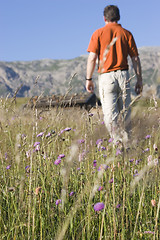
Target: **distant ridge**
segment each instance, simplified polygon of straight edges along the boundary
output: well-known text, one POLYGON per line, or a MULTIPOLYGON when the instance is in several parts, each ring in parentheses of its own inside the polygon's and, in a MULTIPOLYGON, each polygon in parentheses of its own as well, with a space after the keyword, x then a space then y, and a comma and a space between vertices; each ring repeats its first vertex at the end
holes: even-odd
MULTIPOLYGON (((73 59, 65 60, 60 60, 46 59, 30 61, 24 61, 6 62, 0 61, 0 96, 3 97, 8 96, 6 95, 12 96, 19 86, 23 85, 17 94, 17 97, 31 97, 37 95, 41 95, 46 96, 56 94, 64 94, 70 89, 71 93, 79 93, 85 91, 85 78, 87 58, 88 54, 82 55, 73 59), (72 80, 72 76, 76 73, 76 74, 72 80)), ((160 46, 153 47, 148 46, 139 48, 139 52, 142 66, 142 70, 144 83, 144 96, 150 94, 155 94, 159 99, 160 95, 160 46)), ((129 69, 131 77, 134 74, 131 62, 129 59, 129 69)), ((96 90, 98 93, 97 82, 97 74, 95 70, 94 77, 94 81, 96 85, 96 90)), ((131 83, 132 89, 135 82, 134 78, 131 83)), ((132 92, 134 93, 134 89, 132 92)))

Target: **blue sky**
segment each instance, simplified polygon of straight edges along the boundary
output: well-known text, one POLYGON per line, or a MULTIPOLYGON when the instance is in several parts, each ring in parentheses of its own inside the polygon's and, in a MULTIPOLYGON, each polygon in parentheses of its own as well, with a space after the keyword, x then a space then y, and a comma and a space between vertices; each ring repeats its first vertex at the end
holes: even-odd
POLYGON ((148 0, 114 0, 110 1, 106 0, 0 0, 0 24, 1 28, 0 47, 0 61, 17 61, 22 60, 26 61, 43 59, 47 58, 54 59, 71 59, 87 53, 86 49, 87 49, 90 38, 93 32, 98 28, 104 26, 103 15, 103 11, 104 7, 110 4, 116 5, 120 8, 121 20, 118 22, 125 28, 131 31, 136 41, 138 48, 144 46, 160 46, 160 16, 159 12, 160 6, 160 0, 146 1, 148 0))

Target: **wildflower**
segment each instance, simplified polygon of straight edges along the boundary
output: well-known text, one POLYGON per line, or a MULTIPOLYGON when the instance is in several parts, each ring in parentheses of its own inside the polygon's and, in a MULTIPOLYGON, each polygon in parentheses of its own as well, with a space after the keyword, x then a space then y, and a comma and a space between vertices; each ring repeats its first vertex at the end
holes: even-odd
POLYGON ((101 123, 103 126, 104 122, 104 121, 102 121, 101 123))
POLYGON ((12 168, 11 167, 11 165, 9 165, 5 168, 8 169, 12 168))
POLYGON ((69 195, 70 196, 72 196, 76 193, 72 191, 71 191, 69 195))
POLYGON ((103 147, 102 145, 101 150, 106 150, 106 147, 103 147))
POLYGON ((49 132, 45 137, 47 138, 51 136, 52 134, 49 132))
POLYGON ((39 142, 35 142, 34 144, 34 148, 35 147, 41 143, 39 142))
POLYGON ((36 136, 38 137, 42 137, 44 133, 45 132, 41 132, 36 136))
POLYGON ((103 202, 99 202, 95 204, 94 207, 95 212, 96 211, 100 211, 104 209, 104 203, 103 202))
POLYGON ((95 159, 93 162, 93 166, 96 167, 97 163, 97 161, 95 159))
POLYGON ((146 134, 145 139, 150 139, 151 137, 151 135, 147 135, 146 134))
POLYGON ((80 144, 84 143, 86 141, 83 139, 79 139, 78 142, 80 144))
POLYGON ((63 154, 61 154, 57 157, 60 158, 64 158, 66 156, 63 154))
POLYGON ((26 156, 28 159, 31 155, 31 150, 27 150, 29 151, 26 151, 26 156))
POLYGON ((109 181, 109 183, 113 183, 113 179, 112 177, 109 181))
POLYGON ((152 206, 155 207, 156 206, 156 202, 153 198, 151 201, 152 206))
POLYGON ((25 167, 25 170, 31 167, 28 165, 25 167))
POLYGON ((102 145, 100 144, 104 141, 102 139, 98 139, 96 142, 96 145, 99 145, 97 146, 102 145))
POLYGON ((69 127, 67 127, 63 130, 66 131, 70 131, 72 129, 69 127))
POLYGON ((121 154, 121 150, 119 149, 117 149, 116 152, 116 156, 120 155, 121 154))
POLYGON ((147 148, 143 150, 143 154, 144 153, 149 151, 149 148, 147 148))
POLYGON ((141 159, 137 159, 135 162, 135 165, 138 165, 140 163, 141 159))
POLYGON ((138 170, 136 168, 134 171, 134 176, 133 174, 134 178, 136 176, 138 176, 138 170))
POLYGON ((92 113, 89 113, 88 116, 91 117, 95 114, 92 113))
POLYGON ((122 204, 117 204, 116 208, 119 209, 121 205, 122 204))
POLYGON ((129 162, 132 162, 136 159, 130 159, 129 162))
POLYGON ((59 165, 61 162, 61 158, 57 158, 59 159, 56 159, 54 163, 55 165, 59 165))
POLYGON ((113 138, 109 138, 108 142, 110 143, 113 142, 114 139, 113 138))
POLYGON ((35 147, 35 151, 39 151, 40 149, 40 145, 38 145, 35 147))
POLYGON ((5 159, 9 158, 8 157, 7 151, 5 154, 5 159))
POLYGON ((154 232, 152 231, 145 231, 144 234, 153 234, 154 236, 154 232))
POLYGON ((98 169, 98 171, 103 170, 101 169, 105 170, 109 168, 110 167, 105 164, 101 164, 98 169))
POLYGON ((61 199, 57 199, 56 201, 56 205, 58 205, 63 201, 61 199))
POLYGON ((98 192, 99 191, 103 190, 103 186, 101 186, 98 188, 98 192))

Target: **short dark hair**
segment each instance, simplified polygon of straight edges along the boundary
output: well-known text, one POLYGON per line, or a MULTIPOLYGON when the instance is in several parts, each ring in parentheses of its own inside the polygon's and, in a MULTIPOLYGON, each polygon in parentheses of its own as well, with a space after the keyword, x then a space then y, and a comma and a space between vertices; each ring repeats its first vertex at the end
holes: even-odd
POLYGON ((112 22, 120 20, 120 15, 119 8, 117 6, 113 5, 109 5, 105 7, 104 10, 104 16, 107 21, 112 22))

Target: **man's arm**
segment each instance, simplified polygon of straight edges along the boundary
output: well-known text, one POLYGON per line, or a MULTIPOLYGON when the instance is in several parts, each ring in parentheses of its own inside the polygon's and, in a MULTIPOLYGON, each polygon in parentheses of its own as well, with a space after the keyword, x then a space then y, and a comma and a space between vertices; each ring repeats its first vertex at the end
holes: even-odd
POLYGON ((94 85, 92 80, 87 80, 87 79, 91 79, 96 65, 97 54, 92 52, 90 52, 88 58, 87 64, 86 80, 86 90, 90 93, 92 93, 94 90, 94 85))
POLYGON ((140 60, 138 56, 134 57, 131 58, 133 65, 133 67, 136 74, 137 80, 137 82, 135 86, 135 91, 138 95, 139 94, 142 92, 143 88, 142 78, 141 65, 140 60))

